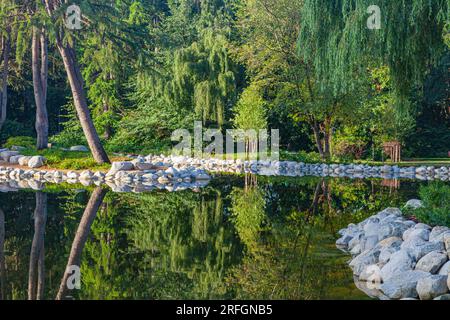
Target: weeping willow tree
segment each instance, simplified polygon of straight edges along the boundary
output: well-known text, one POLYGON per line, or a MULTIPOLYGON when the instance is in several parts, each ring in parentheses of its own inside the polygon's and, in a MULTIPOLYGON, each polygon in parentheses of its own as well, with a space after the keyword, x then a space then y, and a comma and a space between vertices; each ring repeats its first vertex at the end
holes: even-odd
POLYGON ((305 0, 301 12, 302 26, 298 40, 298 49, 300 57, 313 62, 317 79, 321 79, 322 89, 331 87, 336 92, 347 92, 353 89, 353 76, 359 72, 363 72, 370 64, 387 65, 390 69, 396 94, 401 100, 405 100, 413 86, 422 83, 424 77, 432 65, 436 63, 446 49, 444 38, 448 40, 449 0, 403 0, 399 1, 383 0, 376 1, 368 0, 343 0, 333 1, 305 0), (370 23, 380 21, 380 28, 369 28, 370 23), (372 8, 374 4, 380 8, 380 12, 372 8))
POLYGON ((149 81, 155 94, 163 96, 167 103, 175 105, 181 108, 193 110, 198 118, 202 119, 204 123, 212 122, 222 126, 225 120, 225 114, 232 106, 236 99, 236 67, 231 60, 227 52, 228 39, 222 34, 217 34, 213 28, 209 28, 202 31, 201 39, 192 43, 189 47, 178 50, 174 53, 169 71, 165 74, 154 72, 144 80, 149 81))

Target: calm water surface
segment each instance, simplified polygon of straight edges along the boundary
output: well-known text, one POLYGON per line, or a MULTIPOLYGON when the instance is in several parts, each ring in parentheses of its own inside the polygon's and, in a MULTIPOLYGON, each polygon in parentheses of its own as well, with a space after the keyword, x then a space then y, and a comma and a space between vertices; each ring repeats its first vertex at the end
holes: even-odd
POLYGON ((366 295, 355 287, 351 272, 346 263, 349 258, 335 248, 336 232, 350 223, 360 221, 372 214, 389 206, 401 206, 409 199, 416 197, 419 185, 427 182, 301 178, 224 177, 215 179, 208 187, 198 192, 158 192, 143 194, 117 194, 101 188, 86 190, 49 186, 42 192, 27 190, 0 193, 0 265, 1 299, 263 299, 369 299, 366 295), (66 266, 81 265, 81 290, 68 290, 66 283, 73 281, 65 275, 66 266))

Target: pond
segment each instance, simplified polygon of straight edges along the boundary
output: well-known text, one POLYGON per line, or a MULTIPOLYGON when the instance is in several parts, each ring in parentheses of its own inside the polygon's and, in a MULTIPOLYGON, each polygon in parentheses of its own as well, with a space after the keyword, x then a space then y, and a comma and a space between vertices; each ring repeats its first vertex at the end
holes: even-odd
POLYGON ((207 187, 196 191, 135 193, 115 193, 106 189, 91 187, 80 189, 49 185, 42 191, 24 190, 0 193, 0 244, 1 298, 9 300, 18 299, 297 299, 370 299, 355 287, 351 270, 346 263, 350 257, 335 248, 337 231, 350 223, 360 221, 389 206, 402 206, 407 200, 417 197, 418 185, 430 183, 404 180, 363 180, 308 178, 282 178, 223 176, 215 178, 207 187), (80 266, 81 288, 70 290, 66 284, 73 280, 64 273, 67 266, 80 266))

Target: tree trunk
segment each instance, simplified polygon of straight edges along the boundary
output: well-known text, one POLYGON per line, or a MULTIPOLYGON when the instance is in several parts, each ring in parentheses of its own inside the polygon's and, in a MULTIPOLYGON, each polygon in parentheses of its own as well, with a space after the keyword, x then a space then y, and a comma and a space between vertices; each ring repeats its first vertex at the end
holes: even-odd
POLYGON ((34 93, 36 105, 36 121, 35 126, 37 134, 37 149, 40 150, 48 148, 48 128, 49 130, 48 116, 46 103, 47 91, 48 67, 48 51, 47 38, 44 31, 41 31, 36 28, 33 28, 32 49, 32 63, 33 79, 34 93))
POLYGON ((1 208, 0 211, 0 300, 4 300, 6 296, 5 288, 6 284, 6 274, 5 257, 4 253, 5 235, 5 217, 4 213, 1 208))
POLYGON ((322 144, 322 140, 320 136, 320 129, 318 124, 316 120, 313 120, 310 124, 312 128, 314 135, 317 148, 322 159, 325 159, 325 156, 322 144))
POLYGON ((81 219, 71 249, 66 269, 64 273, 56 299, 57 300, 61 300, 66 297, 67 289, 67 281, 69 277, 67 270, 72 266, 81 266, 81 255, 88 238, 92 224, 102 203, 107 191, 100 187, 98 187, 93 192, 81 219))
POLYGON ((6 29, 7 36, 1 38, 2 46, 2 69, 0 77, 1 77, 0 82, 0 130, 5 122, 7 113, 7 96, 8 92, 7 91, 8 85, 9 59, 11 48, 10 44, 9 33, 6 29))
MULTIPOLYGON (((93 123, 91 115, 89 110, 85 91, 83 85, 83 81, 74 48, 69 43, 63 42, 64 29, 60 29, 56 35, 56 44, 62 58, 71 89, 76 111, 84 133, 93 156, 97 163, 101 164, 106 163, 110 163, 109 159, 101 143, 100 139, 93 123)), ((52 16, 60 8, 61 4, 59 1, 51 0, 44 0, 46 10, 49 16, 52 16)))
POLYGON ((100 164, 106 163, 110 163, 109 159, 101 143, 100 139, 93 123, 87 102, 85 91, 83 87, 83 82, 80 70, 76 58, 74 49, 68 44, 63 44, 61 40, 57 40, 57 46, 63 61, 70 85, 77 114, 91 151, 96 162, 100 164))
POLYGON ((326 160, 331 160, 331 118, 329 117, 327 117, 324 122, 324 148, 325 146, 324 155, 326 160))
MULTIPOLYGON (((108 124, 107 123, 105 127, 104 138, 105 140, 109 140, 111 138, 112 134, 112 129, 110 125, 108 124)), ((108 104, 105 100, 103 106, 103 111, 106 113, 110 111, 110 109, 108 104)))
POLYGON ((47 213, 47 194, 40 192, 36 192, 36 206, 34 214, 34 219, 35 231, 33 239, 30 257, 29 270, 28 299, 31 300, 42 299, 43 295, 45 273, 44 264, 44 247, 45 229, 47 213))

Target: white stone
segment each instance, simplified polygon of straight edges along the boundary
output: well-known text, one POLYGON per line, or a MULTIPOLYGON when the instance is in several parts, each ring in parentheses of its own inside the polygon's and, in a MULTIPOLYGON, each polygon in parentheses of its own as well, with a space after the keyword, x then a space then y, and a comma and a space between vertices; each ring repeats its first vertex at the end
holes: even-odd
POLYGON ((33 168, 39 168, 43 166, 45 161, 45 158, 41 156, 34 156, 30 158, 28 162, 28 167, 33 168))
POLYGON ((448 259, 447 254, 441 253, 443 252, 433 251, 426 255, 418 261, 418 262, 415 269, 418 270, 431 273, 432 274, 436 274, 441 268, 448 259))
POLYGON ((85 146, 72 146, 70 149, 70 151, 79 152, 89 152, 89 149, 85 146))
POLYGON ((436 275, 430 275, 419 280, 417 284, 417 292, 421 300, 431 300, 437 297, 448 293, 449 289, 447 285, 448 276, 436 275))
POLYGON ((450 261, 447 261, 441 268, 438 273, 440 275, 449 275, 450 273, 450 261))
POLYGON ((423 202, 421 200, 415 199, 411 199, 413 200, 409 200, 406 204, 405 207, 409 208, 416 209, 423 207, 423 202))
POLYGON ((418 281, 430 275, 429 274, 421 271, 415 271, 409 270, 399 274, 395 277, 390 278, 389 280, 385 280, 381 287, 382 292, 391 299, 418 298, 417 285, 418 281))

